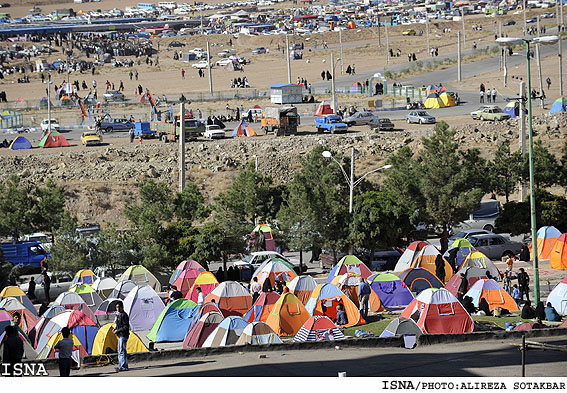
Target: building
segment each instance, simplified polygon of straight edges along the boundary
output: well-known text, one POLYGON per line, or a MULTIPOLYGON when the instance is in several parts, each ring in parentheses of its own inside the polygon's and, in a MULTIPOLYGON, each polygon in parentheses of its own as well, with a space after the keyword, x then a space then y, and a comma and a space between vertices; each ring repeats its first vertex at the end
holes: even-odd
POLYGON ((278 83, 280 84, 271 85, 270 87, 271 91, 270 92, 271 102, 275 104, 286 104, 301 103, 303 96, 303 86, 299 85, 292 84, 286 83, 278 83))

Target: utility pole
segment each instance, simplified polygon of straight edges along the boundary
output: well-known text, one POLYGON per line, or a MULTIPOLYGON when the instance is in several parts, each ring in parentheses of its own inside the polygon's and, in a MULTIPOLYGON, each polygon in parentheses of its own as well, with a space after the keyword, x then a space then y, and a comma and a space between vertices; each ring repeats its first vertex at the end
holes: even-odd
POLYGON ((207 67, 208 71, 209 87, 209 91, 212 98, 213 95, 213 91, 212 72, 210 54, 210 44, 208 40, 207 42, 207 67))
POLYGON ((386 22, 385 27, 386 47, 386 56, 387 64, 389 64, 390 56, 389 40, 388 35, 388 25, 386 22))
POLYGON ((556 23, 558 31, 558 35, 559 35, 561 30, 560 27, 560 16, 559 5, 559 1, 562 1, 560 0, 556 0, 555 4, 556 14, 556 23))
POLYGON ((564 12, 563 8, 564 8, 562 0, 559 1, 561 1, 560 8, 560 15, 561 31, 563 31, 564 25, 564 12))
POLYGON ((508 87, 507 68, 507 54, 505 48, 502 53, 503 57, 503 61, 504 79, 504 86, 507 87, 508 87))
POLYGON ((464 11, 461 11, 462 15, 462 23, 463 41, 463 47, 466 47, 466 40, 465 23, 465 18, 464 11))
POLYGON ((51 104, 50 100, 51 90, 51 75, 52 74, 48 73, 48 85, 47 89, 48 93, 47 95, 48 101, 48 126, 48 133, 51 132, 51 104))
POLYGON ((287 64, 288 82, 290 85, 291 83, 291 67, 289 49, 289 38, 287 34, 286 35, 286 50, 287 64))
POLYGON ((457 38, 457 59, 458 65, 457 65, 458 81, 461 81, 462 79, 461 68, 461 33, 459 32, 457 32, 458 37, 457 38))
POLYGON ((523 0, 523 13, 524 31, 524 35, 527 35, 527 28, 526 5, 526 0, 523 0))
MULTIPOLYGON (((543 86, 542 73, 541 66, 540 49, 540 45, 536 43, 536 57, 538 72, 539 86, 539 90, 541 96, 543 93, 543 86)), ((541 107, 543 108, 545 99, 541 99, 541 107)))
POLYGON ((381 45, 381 31, 380 27, 381 27, 380 17, 378 17, 378 42, 380 47, 381 45))
POLYGON ((559 83, 560 97, 563 97, 564 92, 563 85, 563 76, 562 55, 562 42, 561 37, 558 41, 558 50, 559 70, 559 83))
POLYGON ((540 19, 538 15, 536 18, 537 33, 537 37, 540 37, 540 19))
POLYGON ((343 30, 339 29, 339 35, 340 53, 340 67, 341 75, 344 75, 343 56, 343 52, 342 35, 342 31, 343 30))
POLYGON ((333 111, 333 113, 337 113, 335 90, 335 63, 334 54, 335 53, 331 52, 331 73, 332 71, 331 79, 332 99, 332 104, 331 104, 333 111))
POLYGON ((426 17, 426 32, 427 48, 427 52, 429 56, 431 53, 430 43, 429 30, 429 22, 427 16, 426 17))
POLYGON ((179 118, 180 120, 179 136, 179 193, 183 192, 185 185, 185 118, 184 103, 180 103, 180 114, 179 118))
MULTIPOLYGON (((520 85, 520 126, 519 148, 522 155, 522 159, 526 158, 525 157, 526 151, 526 101, 525 82, 521 80, 520 85)), ((524 182, 520 182, 520 201, 524 201, 526 196, 526 186, 524 182)), ((530 94, 530 92, 527 93, 530 94)))

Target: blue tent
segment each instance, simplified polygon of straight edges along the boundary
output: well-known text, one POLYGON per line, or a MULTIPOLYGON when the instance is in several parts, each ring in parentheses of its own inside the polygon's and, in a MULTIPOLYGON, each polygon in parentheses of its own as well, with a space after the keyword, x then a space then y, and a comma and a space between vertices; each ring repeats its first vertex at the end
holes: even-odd
POLYGON ((79 325, 72 328, 71 331, 77 338, 81 343, 89 355, 92 353, 92 349, 95 336, 98 332, 99 328, 96 326, 79 325))
POLYGON ((557 113, 562 112, 567 112, 567 98, 566 98, 560 97, 562 98, 559 98, 555 101, 550 109, 549 114, 557 113))
POLYGON ((22 136, 18 136, 17 138, 13 140, 9 147, 9 149, 14 150, 27 149, 31 149, 32 147, 31 143, 24 137, 22 136))
POLYGON ((511 118, 515 118, 519 116, 520 114, 520 106, 519 102, 515 101, 511 101, 503 108, 503 112, 509 114, 511 118))
POLYGON ((188 299, 177 299, 168 305, 161 313, 158 317, 152 328, 147 336, 150 341, 159 342, 172 342, 183 341, 187 333, 195 318, 199 316, 198 312, 200 307, 193 301, 188 299))

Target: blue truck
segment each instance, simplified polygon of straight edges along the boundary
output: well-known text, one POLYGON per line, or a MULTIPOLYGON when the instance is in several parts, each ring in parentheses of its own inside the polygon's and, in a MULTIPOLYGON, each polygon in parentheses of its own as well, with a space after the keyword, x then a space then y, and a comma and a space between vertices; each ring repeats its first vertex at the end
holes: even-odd
POLYGON ((32 241, 28 242, 8 243, 1 243, 2 250, 4 259, 16 266, 18 265, 23 266, 30 266, 39 269, 44 258, 51 259, 51 255, 43 249, 41 242, 37 241, 32 241))
POLYGON ((134 122, 129 120, 125 118, 106 118, 96 124, 97 131, 101 131, 103 133, 107 133, 117 131, 125 131, 127 132, 135 128, 134 122))
POLYGON ((134 136, 138 137, 147 138, 155 138, 157 135, 156 131, 151 129, 150 124, 150 122, 135 122, 134 135, 134 136))
POLYGON ((328 115, 324 116, 316 117, 316 123, 315 125, 318 133, 323 133, 324 131, 328 131, 332 134, 336 133, 347 132, 348 130, 348 125, 343 122, 341 117, 337 115, 328 115))

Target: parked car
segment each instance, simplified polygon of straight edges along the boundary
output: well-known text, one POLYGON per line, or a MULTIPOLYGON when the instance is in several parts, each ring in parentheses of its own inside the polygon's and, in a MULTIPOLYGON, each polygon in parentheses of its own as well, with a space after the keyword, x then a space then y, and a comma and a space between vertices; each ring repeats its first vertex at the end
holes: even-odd
POLYGON ((484 121, 484 120, 499 121, 510 119, 510 114, 506 113, 505 113, 498 107, 493 107, 491 108, 486 108, 484 109, 477 115, 479 120, 484 121))
POLYGON ((107 90, 103 95, 104 100, 107 101, 124 101, 125 97, 123 93, 119 91, 113 90, 107 90))
MULTIPOLYGON (((248 255, 241 260, 234 262, 234 266, 237 267, 244 265, 252 265, 253 269, 257 269, 262 263, 271 258, 280 258, 294 266, 294 269, 297 273, 299 269, 299 261, 291 260, 276 252, 272 251, 261 251, 257 252, 254 252, 248 255)), ((303 268, 303 272, 307 271, 307 267, 304 263, 303 268)))
POLYGON ((513 20, 509 20, 505 22, 504 22, 503 26, 511 26, 516 24, 517 23, 513 20))
MULTIPOLYGON (((200 60, 198 63, 192 64, 192 68, 199 69, 204 69, 208 68, 209 63, 205 60, 200 60)), ((211 64, 211 69, 213 65, 214 64, 211 64)))
POLYGON ((496 260, 500 260, 505 257, 519 254, 523 246, 522 242, 513 241, 499 234, 489 234, 485 235, 478 235, 467 238, 474 248, 486 255, 489 259, 496 260))
POLYGON ((386 118, 378 118, 380 119, 374 118, 376 119, 371 120, 368 124, 370 130, 376 130, 376 129, 380 131, 385 130, 393 130, 395 126, 393 122, 390 119, 386 118))
POLYGON ((103 140, 102 136, 99 133, 95 131, 85 131, 87 132, 83 132, 80 139, 82 144, 86 146, 98 145, 102 144, 103 140))
MULTIPOLYGON (((72 285, 72 278, 71 274, 67 273, 60 272, 51 273, 53 272, 47 272, 51 280, 50 288, 49 292, 51 301, 55 300, 60 294, 68 291, 72 285)), ((36 289, 35 291, 36 301, 41 303, 46 300, 44 290, 42 286, 42 274, 32 276, 36 284, 36 289)), ((29 280, 19 285, 20 288, 27 294, 29 287, 29 280)))
POLYGON ((476 110, 470 113, 471 117, 474 119, 478 119, 479 114, 484 110, 484 109, 496 107, 492 105, 482 105, 476 110))
POLYGON ((540 18, 545 19, 551 18, 555 17, 555 13, 551 12, 547 12, 543 13, 540 17, 540 18))
POLYGON ((347 124, 348 126, 359 125, 368 125, 372 120, 376 119, 375 115, 371 112, 367 112, 363 111, 364 112, 357 112, 350 116, 343 118, 343 122, 347 124))
POLYGON ((265 54, 267 52, 265 47, 258 47, 252 50, 252 54, 265 54))
POLYGON ((431 124, 437 123, 435 117, 431 115, 427 112, 423 110, 416 110, 418 111, 413 111, 406 115, 406 119, 407 123, 431 124))
POLYGON ((45 250, 44 250, 40 241, 24 241, 15 243, 9 242, 1 243, 0 246, 2 250, 3 258, 15 266, 29 267, 35 270, 39 271, 42 261, 46 258, 51 260, 51 255, 45 250))
POLYGON ((457 232, 453 235, 449 237, 449 244, 450 244, 455 240, 460 238, 465 239, 467 239, 474 236, 481 235, 491 234, 492 232, 487 230, 481 229, 467 229, 465 230, 461 230, 457 232))
POLYGON ((482 200, 478 209, 469 215, 469 219, 462 222, 454 226, 454 230, 469 229, 483 229, 491 232, 494 231, 495 226, 495 222, 499 215, 502 209, 500 202, 496 200, 482 200))
POLYGON ((135 124, 127 119, 125 118, 109 118, 111 119, 106 118, 97 125, 97 131, 106 132, 106 133, 116 131, 129 131, 135 128, 135 124))
POLYGON ((315 126, 318 133, 323 133, 324 131, 328 131, 332 134, 346 132, 348 131, 348 125, 345 123, 343 123, 341 117, 337 115, 327 115, 323 116, 319 116, 314 120, 316 121, 315 126))
POLYGON ((537 18, 535 17, 530 17, 532 18, 527 18, 526 21, 526 23, 533 23, 537 22, 537 18))
POLYGON ((204 135, 205 138, 214 139, 221 139, 225 137, 225 133, 224 130, 222 130, 220 126, 215 124, 211 124, 213 125, 207 125, 206 128, 204 135))
POLYGON ((414 29, 410 29, 405 31, 402 33, 402 35, 407 36, 415 36, 417 34, 415 30, 414 29))
POLYGON ((184 43, 177 41, 173 41, 168 44, 168 47, 184 47, 185 45, 184 43))
POLYGON ((215 64, 220 67, 228 65, 233 63, 234 62, 230 59, 226 58, 225 59, 221 59, 216 62, 215 64))
POLYGON ((301 50, 302 48, 301 44, 299 43, 294 43, 289 46, 289 50, 301 50))
POLYGON ((55 119, 44 119, 41 123, 41 130, 44 132, 48 130, 49 128, 49 123, 51 123, 51 130, 60 131, 60 126, 57 120, 55 119))

